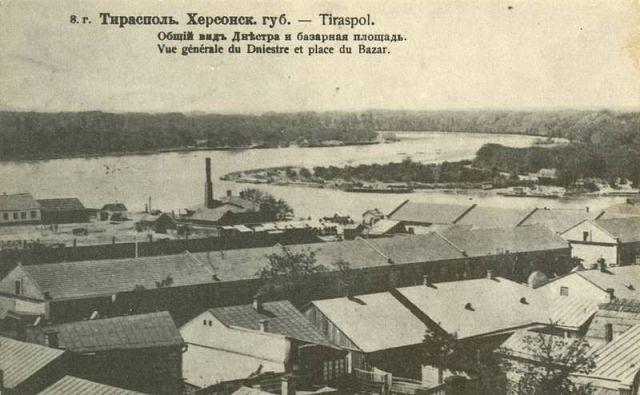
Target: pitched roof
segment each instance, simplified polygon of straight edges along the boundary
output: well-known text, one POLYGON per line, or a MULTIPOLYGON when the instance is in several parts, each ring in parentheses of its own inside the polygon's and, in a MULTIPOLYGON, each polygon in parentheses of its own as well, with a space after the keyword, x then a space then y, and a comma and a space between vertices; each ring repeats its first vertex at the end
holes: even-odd
POLYGON ((63 355, 65 351, 42 346, 36 344, 21 342, 5 337, 0 336, 0 368, 4 373, 4 386, 7 388, 15 388, 34 374, 49 364, 63 355))
POLYGON ((635 325, 640 324, 640 300, 617 299, 612 302, 600 305, 587 331, 586 336, 591 340, 597 340, 606 341, 605 324, 612 324, 613 336, 616 337, 635 325))
POLYGON ((586 219, 595 219, 598 215, 597 213, 587 212, 586 210, 564 209, 552 209, 542 208, 536 210, 528 217, 521 222, 519 226, 539 224, 543 225, 557 233, 561 233, 586 219))
POLYGON ((272 395, 272 393, 265 391, 261 390, 261 389, 244 386, 243 386, 239 388, 239 389, 232 393, 232 395, 272 395))
POLYGON ((49 326, 45 329, 52 329, 58 332, 58 339, 60 347, 76 352, 91 352, 113 350, 135 349, 157 347, 179 346, 185 343, 173 320, 168 312, 156 312, 146 314, 80 321, 49 326))
POLYGON ((499 277, 492 279, 487 278, 452 282, 438 283, 429 286, 421 285, 396 289, 400 294, 449 334, 457 333, 460 339, 501 331, 537 323, 545 324, 549 323, 547 301, 527 286, 499 277), (520 301, 524 296, 526 303, 520 301), (465 307, 470 303, 470 308, 465 307))
POLYGON ((623 243, 640 241, 640 217, 626 217, 622 218, 599 219, 595 221, 596 224, 605 230, 614 237, 619 239, 623 243))
POLYGON ((391 293, 384 292, 374 294, 358 295, 351 298, 346 297, 313 301, 311 303, 339 329, 348 339, 364 352, 374 352, 382 350, 418 344, 422 343, 426 328, 425 324, 399 302, 391 293))
POLYGON ((551 313, 550 320, 560 326, 576 329, 576 330, 583 326, 589 319, 595 315, 598 310, 599 302, 592 299, 558 297, 551 302, 551 313))
MULTIPOLYGON (((219 251, 204 253, 194 253, 193 256, 210 267, 219 279, 223 281, 231 281, 257 278, 256 273, 268 264, 267 256, 273 254, 282 254, 282 246, 277 245, 270 247, 251 248, 219 251)), ((317 263, 331 269, 337 261, 341 260, 349 263, 350 268, 374 267, 388 265, 387 259, 370 246, 366 241, 361 239, 349 241, 305 244, 289 245, 285 247, 293 253, 314 252, 317 263)))
POLYGON ((233 326, 256 330, 260 330, 260 320, 268 319, 268 332, 281 334, 295 339, 311 343, 320 344, 331 344, 329 340, 300 312, 287 300, 282 301, 266 302, 262 303, 262 311, 256 311, 252 305, 242 305, 213 308, 209 310, 219 321, 228 326, 233 326))
POLYGON ((418 235, 398 235, 390 238, 372 239, 365 241, 390 259, 396 264, 402 264, 420 262, 427 262, 463 258, 461 250, 436 233, 430 233, 418 235))
POLYGON ((372 225, 368 232, 369 235, 383 235, 394 228, 396 226, 402 222, 398 221, 385 219, 381 219, 372 225))
POLYGON ((142 393, 98 383, 72 376, 67 375, 38 394, 41 395, 57 395, 80 394, 118 395, 142 395, 142 393))
POLYGON ((602 347, 596 350, 596 356, 594 361, 596 366, 594 370, 589 374, 589 377, 595 377, 618 381, 622 384, 628 386, 632 385, 636 376, 640 370, 640 325, 636 325, 602 347))
POLYGON ((388 215, 389 219, 400 221, 421 223, 428 224, 434 223, 439 224, 449 224, 454 223, 467 212, 472 209, 475 205, 460 205, 450 204, 428 203, 405 201, 388 215))
POLYGON ((640 265, 633 265, 629 266, 610 267, 603 271, 597 269, 577 271, 569 275, 577 275, 582 277, 597 287, 604 291, 608 289, 613 289, 615 297, 625 299, 640 299, 640 265))
POLYGON ((611 206, 603 210, 602 214, 598 219, 606 219, 622 217, 635 216, 640 216, 640 202, 630 200, 629 201, 611 206))
POLYGON ((462 225, 471 225, 473 229, 485 228, 508 227, 514 227, 527 218, 535 209, 531 208, 523 209, 506 208, 488 207, 476 206, 454 223, 462 225))
POLYGON ((527 359, 532 361, 540 359, 546 353, 538 351, 539 345, 553 343, 555 347, 550 352, 553 356, 557 356, 558 361, 569 349, 576 339, 563 338, 556 336, 537 332, 533 332, 523 329, 514 332, 508 339, 503 342, 497 352, 506 354, 509 357, 515 357, 527 359))
POLYGON ((85 208, 82 204, 79 199, 75 198, 55 198, 51 199, 38 199, 37 201, 40 206, 42 210, 49 211, 70 211, 85 210, 85 208))
POLYGON ((127 207, 122 203, 107 203, 109 204, 105 204, 102 208, 102 210, 113 211, 127 211, 127 207))
POLYGON ((187 351, 183 355, 183 377, 187 383, 203 388, 220 382, 247 378, 254 373, 258 372, 273 372, 280 373, 285 372, 284 361, 280 362, 274 361, 243 353, 212 348, 189 343, 187 351))
POLYGON ((462 250, 469 256, 483 256, 509 252, 510 253, 560 249, 569 248, 569 244, 558 235, 542 225, 530 225, 512 228, 503 228, 481 229, 465 230, 454 227, 441 232, 444 237, 462 250))
POLYGON ((148 289, 156 289, 158 283, 171 277, 173 287, 209 283, 214 281, 212 277, 213 273, 210 268, 197 260, 189 253, 174 255, 145 257, 111 260, 68 262, 52 264, 30 265, 23 267, 36 282, 43 293, 47 293, 53 299, 82 297, 104 295, 110 295, 120 292, 133 291, 138 285, 148 289))
POLYGON ((34 199, 30 193, 22 193, 18 194, 9 194, 11 195, 4 194, 0 195, 0 211, 19 211, 24 210, 39 209, 40 207, 34 199))

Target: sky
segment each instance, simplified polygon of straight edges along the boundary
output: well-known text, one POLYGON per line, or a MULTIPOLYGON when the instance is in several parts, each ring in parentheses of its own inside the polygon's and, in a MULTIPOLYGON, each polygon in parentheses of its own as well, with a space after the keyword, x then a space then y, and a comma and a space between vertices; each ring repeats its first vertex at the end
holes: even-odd
POLYGON ((381 109, 426 110, 451 109, 640 109, 640 3, 636 1, 502 1, 498 0, 420 1, 200 1, 99 1, 0 0, 0 109, 40 111, 187 112, 257 113, 271 111, 317 111, 381 109), (391 46, 389 55, 330 55, 326 56, 288 55, 160 55, 157 36, 159 31, 186 31, 232 34, 236 31, 268 33, 401 33, 408 41, 391 46), (284 28, 214 26, 210 28, 187 26, 187 11, 208 15, 279 15, 285 12, 293 24, 284 28), (123 29, 99 24, 99 12, 123 15, 173 15, 182 23, 177 26, 131 26, 123 29), (354 29, 320 25, 318 13, 353 16, 370 14, 376 26, 354 29), (92 25, 69 24, 70 15, 89 16, 92 25), (298 23, 298 19, 311 19, 312 23, 298 23))

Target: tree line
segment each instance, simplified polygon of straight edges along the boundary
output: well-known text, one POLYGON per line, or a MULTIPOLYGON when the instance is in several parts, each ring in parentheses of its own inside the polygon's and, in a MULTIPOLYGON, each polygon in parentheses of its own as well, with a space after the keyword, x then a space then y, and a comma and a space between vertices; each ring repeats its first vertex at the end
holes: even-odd
MULTIPOLYGON (((357 112, 329 112, 267 113, 259 115, 163 113, 159 114, 137 113, 76 112, 52 113, 22 112, 0 112, 0 156, 4 159, 86 155, 148 151, 189 147, 197 145, 210 148, 260 146, 275 147, 303 141, 311 145, 328 140, 347 142, 363 142, 375 139, 377 131, 392 130, 415 131, 444 131, 524 134, 567 138, 585 144, 629 143, 635 147, 640 147, 637 135, 640 128, 640 113, 604 111, 394 111, 373 110, 357 112)), ((629 151, 624 158, 634 153, 629 151)))

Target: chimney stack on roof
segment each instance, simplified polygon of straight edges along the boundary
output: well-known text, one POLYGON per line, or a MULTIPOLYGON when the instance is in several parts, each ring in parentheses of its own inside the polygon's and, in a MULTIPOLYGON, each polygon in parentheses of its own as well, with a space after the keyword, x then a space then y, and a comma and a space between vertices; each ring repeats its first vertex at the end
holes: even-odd
POLYGON ((493 280, 494 278, 495 280, 495 274, 493 269, 487 269, 487 279, 493 280))
POLYGON ((424 274, 426 275, 423 275, 423 285, 427 286, 431 286, 432 285, 431 278, 428 274, 424 274))
POLYGON ((259 322, 260 331, 263 332, 268 332, 269 321, 266 319, 261 319, 259 322))
POLYGON ((205 191, 204 206, 207 208, 214 208, 213 192, 213 188, 211 172, 211 158, 206 158, 205 161, 206 176, 205 185, 205 191))
POLYGON ((44 332, 44 337, 45 345, 52 348, 58 348, 59 346, 58 332, 56 330, 52 329, 46 329, 44 332))
POLYGON ((605 290, 607 294, 606 299, 607 302, 611 302, 615 301, 615 291, 613 288, 609 288, 605 290))
POLYGON ((252 305, 255 311, 260 312, 262 312, 263 309, 262 296, 258 294, 254 296, 252 305))

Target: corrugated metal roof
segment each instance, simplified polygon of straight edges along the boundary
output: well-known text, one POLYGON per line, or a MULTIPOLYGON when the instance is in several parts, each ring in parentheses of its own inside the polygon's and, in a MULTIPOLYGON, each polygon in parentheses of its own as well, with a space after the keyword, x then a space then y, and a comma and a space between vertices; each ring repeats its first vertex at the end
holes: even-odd
POLYGON ((260 321, 264 319, 268 320, 268 332, 280 334, 299 340, 311 343, 320 344, 331 345, 330 341, 301 313, 287 300, 282 301, 268 302, 262 303, 262 310, 259 312, 254 309, 252 305, 242 305, 214 308, 209 310, 215 317, 227 326, 235 326, 255 330, 260 330, 260 321))
POLYGON ((360 295, 349 298, 338 298, 313 301, 312 304, 319 310, 347 337, 364 352, 371 352, 411 345, 420 344, 423 340, 426 328, 425 324, 406 308, 389 292, 360 295))
POLYGON ((368 234, 371 235, 384 235, 394 227, 400 223, 400 221, 391 220, 385 219, 381 219, 373 224, 371 228, 369 229, 368 234))
POLYGON ((5 337, 0 336, 0 368, 4 373, 4 386, 11 389, 19 385, 31 376, 55 360, 63 355, 65 351, 42 346, 36 344, 21 342, 5 337))
POLYGON ((180 346, 184 344, 184 340, 168 312, 158 312, 154 313, 81 321, 50 326, 46 329, 55 329, 58 333, 60 347, 76 352, 90 352, 123 349, 133 349, 157 347, 180 346))
POLYGON ((82 394, 91 395, 143 395, 142 393, 102 384, 86 380, 71 376, 66 376, 38 394, 40 395, 69 395, 74 394, 78 395, 82 394))
POLYGON ((196 259, 189 252, 184 254, 108 260, 71 262, 25 266, 25 270, 34 278, 42 292, 48 292, 51 298, 73 298, 112 294, 133 291, 138 285, 148 289, 155 289, 159 283, 171 276, 172 282, 171 287, 209 283, 213 281, 213 273, 210 268, 196 259))
POLYGON ((550 320, 560 326, 577 329, 586 323, 597 311, 600 302, 591 299, 573 298, 569 298, 560 296, 551 302, 551 315, 550 320))
POLYGON ((39 204, 37 203, 30 193, 21 193, 19 194, 0 194, 0 211, 16 211, 36 209, 40 208, 39 204))
POLYGON ((595 361, 596 367, 588 376, 595 377, 605 378, 618 381, 624 385, 631 386, 636 375, 640 370, 640 325, 636 325, 596 351, 596 356, 595 361))

